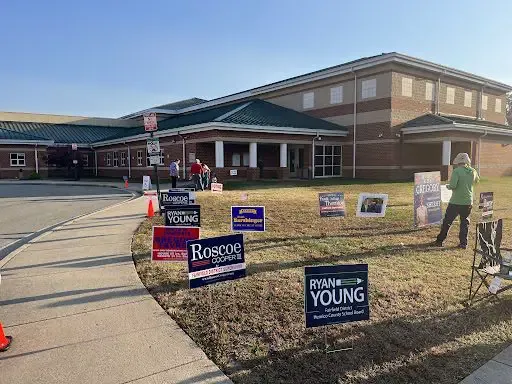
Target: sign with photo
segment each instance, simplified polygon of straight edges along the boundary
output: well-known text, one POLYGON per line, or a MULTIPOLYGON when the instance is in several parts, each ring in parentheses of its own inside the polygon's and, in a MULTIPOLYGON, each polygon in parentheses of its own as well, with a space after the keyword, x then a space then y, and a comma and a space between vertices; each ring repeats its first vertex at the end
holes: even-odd
POLYGON ((304 300, 306 328, 358 321, 369 320, 368 275, 368 264, 351 264, 349 265, 334 265, 305 267, 304 288, 304 300))
POLYGON ((440 183, 441 179, 441 175, 439 171, 434 172, 430 172, 414 173, 414 225, 419 228, 431 225, 438 224, 442 221, 441 194, 441 187, 440 183))
POLYGON ((358 200, 358 204, 356 210, 356 216, 361 217, 384 217, 387 205, 388 199, 388 194, 360 193, 358 200))
POLYGON ((200 227, 200 205, 188 205, 186 206, 169 206, 165 207, 165 214, 164 212, 166 226, 193 227, 200 227))
POLYGON ((493 212, 493 192, 481 192, 480 195, 479 208, 482 209, 482 218, 485 219, 492 218, 493 212))
POLYGON ((171 206, 185 206, 190 204, 190 193, 185 191, 181 192, 171 192, 161 191, 161 203, 164 207, 171 206))
POLYGON ((154 226, 152 236, 152 261, 187 261, 187 241, 198 239, 200 229, 195 227, 178 227, 154 226))
POLYGON ((335 192, 337 193, 319 193, 319 197, 320 217, 345 217, 345 206, 344 193, 335 192))
POLYGON ((232 231, 237 232, 265 232, 265 207, 261 206, 231 206, 231 227, 232 231))
POLYGON ((246 276, 246 268, 244 254, 243 234, 230 235, 187 242, 189 281, 189 288, 195 288, 224 281, 235 280, 246 276))
POLYGON ((214 193, 222 193, 223 191, 223 184, 219 183, 211 183, 211 192, 214 193))

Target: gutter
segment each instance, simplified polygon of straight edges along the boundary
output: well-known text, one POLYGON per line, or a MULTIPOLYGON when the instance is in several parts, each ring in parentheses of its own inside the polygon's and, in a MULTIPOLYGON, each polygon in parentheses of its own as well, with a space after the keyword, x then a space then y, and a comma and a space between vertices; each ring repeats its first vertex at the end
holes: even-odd
POLYGON ((355 179, 356 177, 356 143, 357 121, 357 76, 356 72, 352 69, 352 71, 354 75, 354 93, 353 114, 353 167, 352 178, 355 179))
POLYGON ((127 147, 128 167, 128 178, 131 179, 131 154, 129 145, 125 144, 127 143, 125 142, 122 143, 127 147))

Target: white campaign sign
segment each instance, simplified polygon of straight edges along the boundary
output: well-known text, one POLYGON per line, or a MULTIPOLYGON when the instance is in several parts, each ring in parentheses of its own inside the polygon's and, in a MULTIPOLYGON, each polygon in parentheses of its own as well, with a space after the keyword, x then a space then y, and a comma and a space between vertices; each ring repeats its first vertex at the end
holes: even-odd
POLYGON ((150 138, 152 139, 147 139, 147 149, 148 155, 159 154, 160 152, 160 148, 159 139, 157 138, 150 138))
POLYGON ((499 289, 500 289, 502 280, 498 277, 495 277, 491 282, 491 283, 488 289, 491 294, 496 294, 499 289))
POLYGON ((150 190, 151 188, 151 180, 150 176, 143 176, 143 190, 150 190))
POLYGON ((444 203, 449 203, 450 200, 452 195, 452 191, 448 189, 446 185, 441 185, 441 201, 444 203))

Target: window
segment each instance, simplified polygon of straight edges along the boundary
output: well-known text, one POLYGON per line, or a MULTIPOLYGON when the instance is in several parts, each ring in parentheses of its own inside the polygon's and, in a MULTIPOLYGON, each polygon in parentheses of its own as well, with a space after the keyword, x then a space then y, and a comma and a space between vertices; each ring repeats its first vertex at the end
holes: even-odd
POLYGON ((371 79, 369 80, 363 80, 362 83, 362 99, 374 97, 376 97, 376 79, 371 79))
POLYGON ((89 154, 83 154, 82 157, 82 163, 83 167, 87 167, 89 166, 88 155, 89 154))
POLYGON ((498 98, 496 98, 495 111, 496 112, 501 113, 502 111, 502 100, 498 98))
POLYGON ((455 98, 455 89, 451 87, 447 87, 446 103, 449 104, 454 104, 455 98))
POLYGON ((126 164, 126 152, 121 152, 121 166, 123 166, 123 168, 126 164))
MULTIPOLYGON (((161 150, 159 156, 159 164, 157 165, 165 165, 164 162, 164 152, 165 151, 161 150)), ((154 165, 150 164, 150 156, 148 155, 146 155, 146 165, 147 167, 151 167, 154 165)))
POLYGON ((25 153, 10 153, 10 165, 13 166, 25 166, 25 153))
POLYGON ((241 163, 240 162, 240 154, 238 153, 233 153, 232 156, 232 166, 239 167, 241 163))
POLYGON ((142 150, 138 150, 137 153, 137 166, 142 166, 143 152, 142 150))
POLYGON ((303 109, 309 109, 314 107, 314 92, 303 93, 303 109))
POLYGON ((119 165, 119 156, 118 152, 113 152, 113 165, 114 167, 118 167, 119 165))
POLYGON ((337 145, 315 145, 315 177, 322 177, 341 176, 341 146, 337 145))
POLYGON ((434 100, 433 95, 433 83, 429 82, 426 83, 425 99, 429 101, 433 101, 434 100))
POLYGON ((471 107, 472 101, 472 92, 470 91, 465 91, 464 94, 464 106, 467 107, 471 107))
POLYGON ((330 88, 330 104, 335 104, 342 103, 343 101, 343 86, 336 86, 338 87, 334 87, 330 88))
POLYGON ((404 77, 402 79, 402 96, 411 97, 412 97, 412 78, 408 78, 404 77))
POLYGON ((106 164, 107 166, 111 166, 111 153, 107 153, 106 156, 106 164))
POLYGON ((488 97, 487 95, 483 95, 482 98, 482 108, 483 110, 487 110, 488 106, 488 97))
POLYGON ((249 167, 250 162, 249 158, 250 158, 249 152, 245 152, 244 154, 243 152, 243 166, 247 167, 248 165, 249 167))

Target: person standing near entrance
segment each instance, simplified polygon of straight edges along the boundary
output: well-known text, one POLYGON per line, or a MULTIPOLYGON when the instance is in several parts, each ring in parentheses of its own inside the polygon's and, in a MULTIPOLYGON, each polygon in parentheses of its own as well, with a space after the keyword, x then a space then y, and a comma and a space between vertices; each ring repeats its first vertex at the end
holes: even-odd
POLYGON ((172 161, 170 165, 170 176, 173 190, 175 187, 176 189, 177 181, 179 178, 179 167, 180 161, 181 160, 177 159, 173 161, 172 161))
POLYGON ((202 167, 199 159, 196 159, 196 161, 191 167, 191 171, 192 179, 193 179, 196 190, 200 190, 204 191, 203 181, 202 179, 203 169, 202 167))
POLYGON ((456 217, 460 215, 459 248, 466 249, 468 242, 469 217, 471 212, 473 201, 473 188, 474 184, 479 182, 479 177, 476 170, 470 166, 471 162, 468 153, 459 153, 454 160, 454 169, 451 176, 450 182, 446 187, 452 191, 452 196, 448 205, 442 225, 441 230, 435 242, 435 246, 442 246, 452 224, 456 217))

